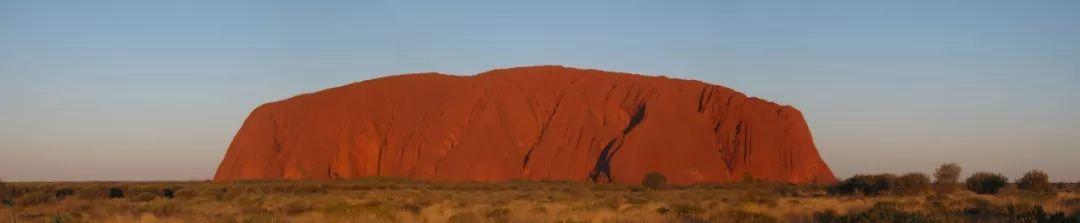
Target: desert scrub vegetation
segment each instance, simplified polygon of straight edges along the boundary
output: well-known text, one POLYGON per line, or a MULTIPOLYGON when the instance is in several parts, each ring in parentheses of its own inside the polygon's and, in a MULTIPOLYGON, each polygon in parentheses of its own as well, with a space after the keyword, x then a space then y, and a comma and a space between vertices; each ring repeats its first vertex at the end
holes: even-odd
POLYGON ((1049 176, 1045 173, 1040 170, 1031 170, 1023 175, 1020 179, 1017 180, 1016 184, 1019 189, 1033 191, 1045 191, 1052 190, 1053 188, 1049 181, 1049 176))
POLYGON ((656 190, 654 189, 659 189, 666 182, 666 178, 663 174, 659 173, 653 172, 645 175, 642 181, 641 185, 646 188, 656 190))
POLYGON ((897 177, 892 174, 881 174, 871 175, 859 174, 844 180, 830 188, 829 189, 830 194, 839 195, 852 195, 854 194, 870 196, 885 195, 893 191, 897 184, 897 177))
POLYGON ((940 166, 935 170, 934 175, 935 178, 934 185, 937 190, 943 192, 950 192, 956 189, 958 182, 959 184, 960 175, 962 171, 962 167, 955 163, 945 163, 940 166))
MULTIPOLYGON (((613 184, 561 181, 512 181, 496 183, 462 182, 426 182, 395 178, 368 178, 339 181, 249 181, 218 183, 202 181, 182 182, 126 182, 6 183, 2 196, 15 198, 11 204, 0 209, 0 219, 14 219, 19 222, 687 222, 967 222, 975 221, 1036 222, 1063 222, 1080 219, 1080 194, 1064 190, 1033 195, 1017 188, 993 195, 983 195, 964 190, 947 193, 925 190, 928 176, 915 174, 900 175, 867 174, 852 177, 836 185, 796 185, 758 180, 723 184, 668 185, 652 189, 643 185, 613 184), (852 193, 829 193, 840 187, 855 188, 852 193), (864 194, 863 190, 874 190, 874 197, 864 194)), ((1064 183, 1061 188, 1075 187, 1064 183)))
POLYGON ((1000 174, 984 172, 978 172, 966 178, 965 183, 968 189, 976 193, 981 194, 995 194, 999 192, 1002 188, 1006 186, 1008 179, 1000 174))
POLYGON ((896 185, 894 186, 896 193, 900 194, 909 195, 918 195, 929 191, 930 187, 930 180, 928 176, 922 173, 917 172, 913 172, 904 174, 897 178, 896 185))

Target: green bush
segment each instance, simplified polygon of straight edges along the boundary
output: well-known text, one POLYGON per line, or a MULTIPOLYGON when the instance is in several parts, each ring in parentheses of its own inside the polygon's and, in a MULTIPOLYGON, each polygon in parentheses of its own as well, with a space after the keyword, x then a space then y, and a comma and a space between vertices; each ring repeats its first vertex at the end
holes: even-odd
POLYGON ((122 188, 118 187, 112 187, 108 188, 108 198, 112 199, 115 198, 123 198, 124 196, 124 192, 122 188))
POLYGON ((833 186, 828 189, 831 194, 838 195, 849 195, 859 193, 869 196, 883 195, 893 190, 897 181, 897 177, 892 174, 864 175, 859 174, 846 179, 838 184, 833 186))
POLYGON ((913 172, 902 175, 897 179, 896 184, 895 191, 900 194, 911 195, 920 194, 930 189, 930 180, 928 176, 922 173, 913 172))
POLYGON ((161 196, 166 198, 171 199, 175 197, 175 193, 176 189, 172 188, 163 188, 161 192, 161 196))
POLYGON ((996 194, 1000 189, 1004 187, 1008 181, 1008 179, 1000 174, 983 172, 979 172, 972 175, 965 180, 968 189, 979 194, 996 194))
POLYGON ((655 172, 651 172, 653 173, 648 173, 644 178, 641 183, 644 187, 655 190, 663 186, 663 185, 666 181, 666 177, 663 174, 655 172))
POLYGON ((1040 170, 1031 170, 1022 176, 1016 183, 1019 189, 1035 191, 1047 191, 1052 190, 1048 175, 1040 170))

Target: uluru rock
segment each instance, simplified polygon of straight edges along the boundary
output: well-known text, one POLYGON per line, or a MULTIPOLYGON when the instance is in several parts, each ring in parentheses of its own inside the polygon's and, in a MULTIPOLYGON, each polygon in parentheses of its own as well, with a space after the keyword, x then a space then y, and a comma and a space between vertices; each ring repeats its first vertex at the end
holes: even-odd
POLYGON ((358 178, 368 176, 390 176, 439 181, 498 181, 518 179, 637 183, 649 172, 659 172, 676 184, 736 181, 748 176, 758 179, 795 183, 830 183, 836 180, 818 153, 805 120, 797 109, 745 95, 725 87, 694 81, 555 66, 536 66, 494 70, 471 76, 458 76, 430 73, 398 75, 364 81, 261 105, 252 112, 234 138, 214 177, 215 181, 254 179, 305 179, 322 180, 358 178))

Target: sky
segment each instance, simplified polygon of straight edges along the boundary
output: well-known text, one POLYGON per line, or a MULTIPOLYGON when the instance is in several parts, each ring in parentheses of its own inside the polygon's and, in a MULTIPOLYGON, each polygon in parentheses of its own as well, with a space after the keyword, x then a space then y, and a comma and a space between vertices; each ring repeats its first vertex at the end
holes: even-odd
POLYGON ((1080 181, 1080 1, 652 1, 94 1, 0 0, 0 179, 8 181, 157 180, 199 180, 211 178, 233 136, 253 107, 270 101, 386 75, 432 71, 466 76, 496 68, 549 64, 702 80, 799 108, 805 114, 820 153, 839 178, 861 173, 922 171, 927 174, 944 162, 958 162, 968 174, 977 171, 1000 172, 1013 179, 1030 169, 1042 169, 1056 181, 1080 181))

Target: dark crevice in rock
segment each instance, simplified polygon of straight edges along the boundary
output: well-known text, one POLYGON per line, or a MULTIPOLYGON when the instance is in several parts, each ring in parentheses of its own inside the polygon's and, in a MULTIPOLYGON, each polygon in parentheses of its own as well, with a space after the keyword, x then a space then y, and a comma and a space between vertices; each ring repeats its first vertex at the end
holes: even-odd
MULTIPOLYGON (((407 167, 404 167, 404 157, 407 150, 407 144, 401 142, 400 147, 402 147, 398 151, 398 156, 396 168, 395 172, 399 173, 403 171, 401 170, 407 167)), ((406 142, 412 142, 412 140, 415 134, 411 132, 409 134, 408 132, 406 142)))
POLYGON ((618 139, 618 138, 613 139, 606 144, 594 166, 593 170, 590 172, 589 177, 593 182, 605 183, 608 182, 614 182, 614 180, 610 173, 610 152, 618 139))
POLYGON ((280 153, 281 149, 279 141, 278 131, 279 127, 276 118, 273 113, 269 112, 268 112, 270 117, 270 121, 272 125, 272 137, 274 146, 274 150, 276 153, 280 153))
POLYGON ((528 164, 530 160, 532 154, 538 144, 543 140, 549 129, 549 126, 554 117, 558 112, 567 91, 563 91, 557 99, 555 100, 556 102, 552 111, 541 125, 540 132, 537 139, 535 143, 529 147, 523 159, 521 168, 523 172, 528 164))
POLYGON ((745 127, 744 142, 744 162, 746 166, 750 166, 751 160, 752 146, 751 138, 752 140, 751 133, 751 128, 748 126, 745 127))
MULTIPOLYGON (((422 139, 417 147, 416 152, 416 157, 415 155, 416 162, 420 162, 421 153, 421 149, 423 146, 425 141, 426 140, 422 139)), ((409 177, 414 177, 416 173, 416 165, 413 165, 410 169, 409 173, 409 177)), ((422 135, 421 138, 424 138, 422 135)))
POLYGON ((333 180, 340 179, 340 177, 335 171, 334 173, 331 166, 327 166, 327 175, 328 175, 330 180, 333 180))
MULTIPOLYGON (((611 87, 606 93, 603 101, 602 106, 607 106, 611 96, 617 86, 616 84, 612 83, 611 87)), ((608 118, 605 114, 602 121, 601 126, 607 126, 608 118)))
POLYGON ((704 87, 699 95, 698 105, 697 110, 700 113, 704 113, 705 109, 704 105, 708 102, 707 97, 711 96, 712 92, 707 90, 709 90, 709 88, 708 87, 704 87))
POLYGON ((622 131, 624 135, 627 134, 642 121, 645 115, 646 108, 644 103, 643 103, 638 106, 637 110, 631 119, 627 127, 622 131))
POLYGON ((627 134, 631 132, 634 128, 642 122, 645 116, 646 111, 646 107, 645 103, 641 103, 638 107, 627 126, 622 132, 622 135, 615 138, 605 145, 596 162, 592 171, 590 171, 589 178, 594 182, 604 183, 615 182, 613 177, 611 174, 611 168, 610 163, 615 154, 618 152, 626 138, 627 134))

